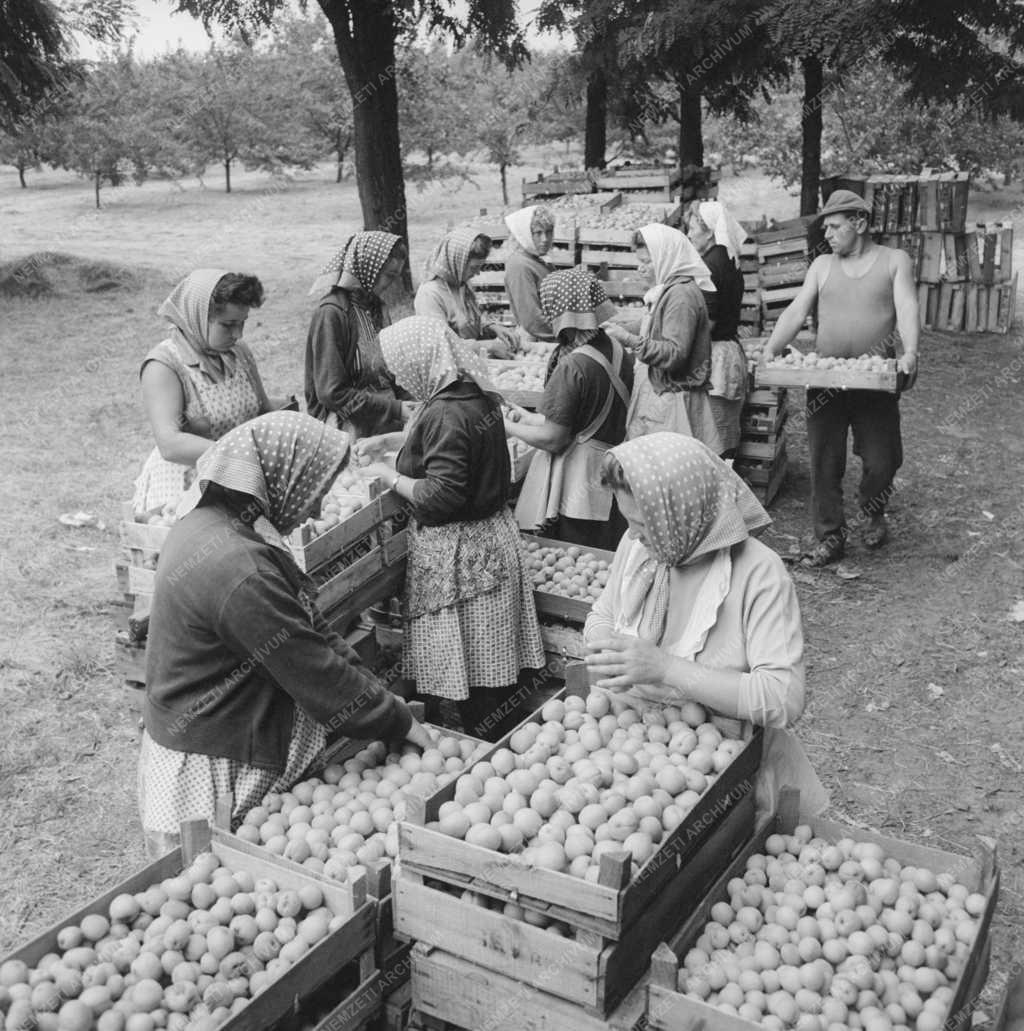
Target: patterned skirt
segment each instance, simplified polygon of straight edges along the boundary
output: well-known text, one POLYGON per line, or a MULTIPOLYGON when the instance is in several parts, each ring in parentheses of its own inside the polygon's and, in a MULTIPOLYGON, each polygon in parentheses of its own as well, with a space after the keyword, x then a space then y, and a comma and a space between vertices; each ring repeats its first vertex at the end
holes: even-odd
POLYGON ((327 730, 297 707, 285 768, 279 771, 252 766, 238 760, 168 749, 154 741, 147 733, 143 733, 138 772, 138 788, 141 823, 148 839, 151 835, 162 836, 177 836, 181 821, 195 818, 213 820, 217 799, 229 793, 233 794, 232 827, 236 826, 250 809, 259 804, 267 793, 285 791, 297 782, 323 751, 327 740, 327 730))
POLYGON ((430 607, 424 603, 433 589, 435 598, 450 593, 450 569, 437 569, 437 583, 433 585, 423 576, 407 587, 404 608, 418 615, 406 617, 403 650, 404 675, 416 681, 418 692, 455 700, 468 699, 471 688, 495 688, 515 684, 522 669, 543 667, 545 659, 531 586, 524 571, 521 538, 511 510, 504 508, 490 519, 426 528, 413 526, 410 533, 410 562, 414 564, 417 547, 431 547, 430 539, 447 535, 473 549, 485 540, 491 555, 500 558, 502 575, 478 592, 462 591, 473 596, 457 598, 445 607, 430 607))

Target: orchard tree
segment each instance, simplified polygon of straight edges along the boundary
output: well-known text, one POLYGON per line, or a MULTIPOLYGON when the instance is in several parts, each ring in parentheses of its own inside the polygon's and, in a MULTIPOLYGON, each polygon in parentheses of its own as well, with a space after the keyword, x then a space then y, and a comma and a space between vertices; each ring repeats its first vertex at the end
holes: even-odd
MULTIPOLYGON (((515 18, 515 0, 470 0, 457 6, 453 0, 317 0, 332 29, 335 45, 352 99, 357 180, 365 228, 388 230, 407 239, 407 216, 399 128, 396 45, 400 39, 409 38, 422 20, 429 34, 439 32, 450 36, 458 46, 476 37, 485 48, 514 63, 525 55, 525 46, 515 18)), ((176 0, 178 9, 202 18, 206 25, 216 22, 245 30, 257 30, 272 24, 286 5, 285 0, 176 0)), ((411 291, 411 274, 406 271, 406 285, 411 291)))

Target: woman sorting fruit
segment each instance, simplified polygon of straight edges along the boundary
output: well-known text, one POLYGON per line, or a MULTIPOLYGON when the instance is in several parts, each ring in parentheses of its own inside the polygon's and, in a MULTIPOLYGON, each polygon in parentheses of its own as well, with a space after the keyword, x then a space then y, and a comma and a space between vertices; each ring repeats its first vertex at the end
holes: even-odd
POLYGON ((718 433, 709 394, 711 382, 711 338, 708 311, 702 292, 715 292, 709 271, 688 239, 679 231, 663 224, 648 224, 634 235, 634 249, 643 269, 647 268, 654 285, 644 298, 651 311, 638 337, 615 325, 608 329, 619 341, 635 348, 639 362, 628 422, 628 437, 632 438, 664 429, 688 434, 708 445, 718 455, 725 449, 718 433))
POLYGON ((157 569, 149 629, 143 735, 139 771, 140 814, 151 856, 173 849, 181 820, 213 817, 216 799, 233 794, 233 821, 237 821, 268 792, 288 790, 318 757, 330 736, 408 740, 425 747, 431 742, 404 704, 363 667, 352 649, 327 627, 313 600, 312 586, 298 568, 283 537, 313 512, 348 459, 349 437, 304 414, 275 411, 232 430, 200 459, 196 482, 181 503, 182 516, 166 538, 157 569))
POLYGON ((802 625, 794 586, 779 556, 750 535, 770 523, 770 518, 737 474, 700 442, 673 432, 660 432, 626 442, 607 453, 601 474, 630 525, 616 553, 607 584, 585 624, 586 663, 595 685, 616 692, 629 691, 659 702, 693 701, 720 715, 780 729, 795 723, 803 711, 805 698, 802 625))
POLYGON ((552 247, 554 232, 554 219, 549 210, 540 206, 530 206, 504 217, 515 244, 505 263, 505 286, 512 314, 524 338, 532 340, 554 340, 556 335, 542 309, 540 297, 540 284, 552 271, 552 267, 543 259, 552 247))
POLYGON ((428 699, 428 719, 438 711, 441 698, 456 700, 465 731, 483 737, 489 716, 508 697, 523 668, 540 668, 545 662, 531 586, 524 569, 518 529, 507 503, 510 490, 510 462, 499 397, 492 392, 483 362, 437 319, 413 316, 380 333, 384 357, 397 382, 423 405, 400 440, 395 435, 358 442, 356 454, 371 461, 367 467, 410 503, 414 517, 410 525, 404 612, 403 662, 405 675, 416 682, 418 693, 428 699), (386 453, 400 447, 394 469, 381 460, 386 453))
POLYGON ((377 231, 355 233, 322 271, 310 290, 310 295, 322 295, 314 312, 308 332, 305 357, 305 395, 309 414, 360 437, 400 430, 412 410, 411 403, 400 398, 381 356, 378 334, 388 320, 384 299, 406 266, 406 246, 398 235, 377 231))
POLYGON ((714 290, 703 294, 711 324, 711 366, 709 395, 722 446, 721 457, 733 457, 739 445, 741 409, 746 395, 747 361, 738 337, 739 320, 744 288, 739 254, 748 234, 719 201, 705 201, 691 207, 686 234, 709 270, 714 290))
POLYGON ((287 403, 268 399, 251 352, 241 338, 251 308, 261 306, 264 294, 259 278, 217 269, 197 269, 181 280, 157 311, 171 323, 172 333, 145 356, 140 376, 144 404, 156 442, 135 483, 133 506, 136 515, 171 514, 193 478, 195 462, 219 438, 239 424, 287 403))
POLYGON ((536 414, 513 405, 505 424, 507 433, 539 449, 527 472, 516 508, 516 516, 520 527, 561 541, 614 550, 626 527, 610 491, 600 484, 600 466, 607 450, 625 439, 626 419, 633 382, 633 359, 618 342, 609 338, 599 326, 616 313, 597 280, 588 273, 574 268, 553 273, 541 285, 542 308, 559 340, 549 361, 543 397, 536 414))
POLYGON ((516 334, 514 330, 484 316, 469 285, 469 281, 480 272, 491 250, 492 244, 490 237, 470 229, 458 229, 447 234, 435 250, 427 264, 426 275, 415 295, 415 315, 440 318, 462 339, 488 341, 487 354, 498 358, 509 359, 516 349, 516 334))

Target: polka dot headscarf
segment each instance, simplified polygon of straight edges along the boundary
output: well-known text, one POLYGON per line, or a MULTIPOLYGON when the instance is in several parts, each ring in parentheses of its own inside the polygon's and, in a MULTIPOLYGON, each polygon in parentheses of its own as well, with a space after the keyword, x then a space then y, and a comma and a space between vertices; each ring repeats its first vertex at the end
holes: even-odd
POLYGON ((397 384, 409 393, 415 401, 427 401, 445 386, 453 382, 462 374, 468 375, 486 392, 494 392, 484 362, 440 318, 421 316, 410 316, 380 331, 380 343, 383 357, 397 384))
POLYGON ((349 436, 305 414, 293 412, 274 412, 246 422, 229 432, 197 461, 196 485, 178 509, 181 516, 193 507, 210 483, 252 496, 258 501, 268 521, 279 534, 286 535, 312 514, 344 466, 349 447, 349 436))
POLYGON ((355 234, 348 239, 342 248, 321 270, 314 287, 326 277, 336 283, 345 272, 355 279, 364 290, 371 292, 383 267, 395 246, 402 239, 397 235, 380 231, 363 231, 355 234))
POLYGON ((237 358, 235 351, 214 352, 208 348, 209 318, 211 298, 218 283, 227 272, 221 269, 204 268, 195 270, 179 282, 157 310, 157 314, 171 322, 175 329, 174 338, 176 343, 184 345, 185 349, 196 355, 203 371, 217 382, 221 382, 225 374, 233 375, 237 358))
POLYGON ((624 591, 624 611, 636 614, 652 595, 654 601, 646 610, 651 624, 645 628, 655 640, 660 640, 668 610, 669 567, 683 566, 702 556, 729 547, 747 538, 752 530, 769 525, 771 519, 738 475, 707 447, 694 438, 671 432, 660 432, 630 440, 611 449, 610 453, 619 461, 644 524, 650 560, 641 565, 624 591))
POLYGON ((616 314, 616 308, 607 298, 599 282, 592 274, 577 268, 572 268, 555 272, 545 277, 540 283, 540 300, 542 311, 557 336, 564 329, 593 330, 616 314))
POLYGON ((426 280, 439 279, 451 286, 456 287, 463 283, 470 258, 470 251, 474 242, 480 234, 476 229, 456 229, 445 236, 435 249, 426 266, 426 280))

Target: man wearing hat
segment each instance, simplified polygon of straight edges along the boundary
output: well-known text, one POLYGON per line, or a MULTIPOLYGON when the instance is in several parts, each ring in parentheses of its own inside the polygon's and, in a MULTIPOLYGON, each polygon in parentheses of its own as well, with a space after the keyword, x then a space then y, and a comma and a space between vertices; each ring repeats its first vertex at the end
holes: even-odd
MULTIPOLYGON (((816 351, 821 357, 895 356, 896 328, 903 348, 898 364, 910 387, 916 377, 920 314, 908 253, 874 243, 868 231, 870 206, 850 190, 835 190, 819 215, 831 253, 817 257, 809 268, 801 290, 779 318, 765 348, 766 358, 776 355, 792 342, 810 314, 816 313, 817 327, 816 351)), ((883 545, 888 535, 884 509, 892 493, 894 477, 903 460, 898 395, 880 391, 862 390, 807 389, 807 422, 814 531, 818 543, 802 559, 808 565, 823 566, 843 558, 847 533, 841 486, 846 469, 848 432, 852 429, 854 453, 862 459, 862 474, 859 489, 859 520, 863 526, 862 540, 869 549, 883 545)))

